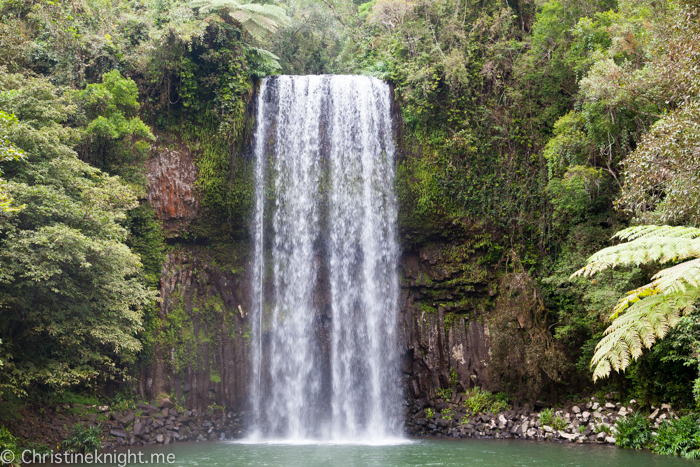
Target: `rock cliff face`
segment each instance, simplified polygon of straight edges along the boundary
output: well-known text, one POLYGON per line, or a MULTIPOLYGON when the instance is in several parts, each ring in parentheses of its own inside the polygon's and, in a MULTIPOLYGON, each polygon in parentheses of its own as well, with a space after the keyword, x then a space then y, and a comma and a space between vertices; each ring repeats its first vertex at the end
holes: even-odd
POLYGON ((402 368, 408 383, 406 394, 408 398, 433 398, 439 388, 445 389, 454 387, 463 388, 479 386, 488 390, 497 387, 490 371, 490 332, 486 314, 495 294, 494 280, 490 271, 477 263, 478 247, 466 244, 438 243, 414 249, 404 249, 400 264, 400 276, 402 287, 400 306, 400 323, 405 354, 402 368))
MULTIPOLYGON (((162 393, 173 394, 189 409, 201 411, 214 404, 236 410, 242 409, 246 405, 249 370, 247 316, 250 295, 249 283, 245 278, 245 258, 233 250, 213 251, 205 245, 173 244, 174 248, 168 253, 161 276, 161 299, 152 361, 142 368, 139 390, 143 399, 152 400, 162 393)), ((165 148, 148 162, 149 187, 147 196, 163 225, 167 236, 172 239, 180 238, 199 213, 195 187, 197 172, 190 150, 186 148, 175 151, 165 148)))
POLYGON ((185 147, 177 150, 164 149, 147 162, 147 174, 149 182, 147 193, 147 199, 154 208, 163 225, 165 232, 170 236, 179 235, 197 215, 199 203, 195 195, 195 183, 197 175, 197 170, 191 152, 185 147))
POLYGON ((168 254, 161 281, 160 328, 152 366, 148 376, 141 381, 146 385, 144 389, 151 399, 162 393, 172 393, 189 408, 201 411, 214 404, 240 410, 246 403, 249 366, 246 312, 249 308, 249 290, 241 272, 223 270, 209 253, 197 247, 181 247, 168 254))
MULTIPOLYGON (((163 393, 173 394, 185 403, 188 409, 202 410, 214 403, 241 411, 247 403, 248 377, 250 373, 248 312, 250 308, 250 279, 244 269, 249 260, 244 254, 230 254, 223 260, 204 245, 178 244, 167 256, 161 279, 160 322, 152 362, 143 368, 140 383, 141 397, 152 399, 163 393)), ((487 318, 495 300, 496 288, 493 271, 479 263, 489 239, 476 227, 469 240, 447 241, 404 248, 399 267, 401 285, 400 320, 405 395, 410 399, 433 399, 440 388, 465 388, 476 386, 492 390, 497 388, 490 366, 490 331, 487 318)), ((184 148, 177 150, 164 149, 148 162, 148 198, 162 222, 169 238, 176 242, 200 213, 194 185, 197 173, 190 150, 184 148)), ((322 319, 319 331, 331 323, 322 319)))

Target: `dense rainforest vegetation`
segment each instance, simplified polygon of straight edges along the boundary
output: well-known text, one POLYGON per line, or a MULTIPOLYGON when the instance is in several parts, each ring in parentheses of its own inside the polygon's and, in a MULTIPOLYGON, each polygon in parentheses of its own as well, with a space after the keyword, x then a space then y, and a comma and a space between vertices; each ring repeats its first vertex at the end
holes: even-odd
POLYGON ((700 401, 700 296, 700 39, 700 8, 693 0, 274 0, 249 3, 232 0, 0 0, 0 155, 2 174, 0 209, 0 417, 10 417, 14 406, 59 400, 69 394, 104 395, 106 387, 125 387, 151 355, 159 337, 158 290, 165 254, 178 243, 207 241, 210 249, 224 253, 234 244, 245 244, 253 196, 251 165, 243 155, 250 140, 252 98, 261 78, 273 74, 366 74, 392 83, 402 119, 397 187, 402 243, 407 247, 437 239, 457 239, 476 224, 486 232, 483 263, 500 273, 502 294, 527 292, 528 300, 507 302, 529 307, 535 325, 523 334, 512 307, 496 305, 492 314, 494 367, 503 373, 502 390, 514 397, 536 398, 553 389, 567 396, 600 391, 655 404, 669 402, 679 409, 695 409, 700 401), (146 161, 159 147, 187 144, 196 152, 197 188, 203 213, 182 238, 167 238, 146 197, 146 161), (521 394, 522 381, 532 385, 521 394))

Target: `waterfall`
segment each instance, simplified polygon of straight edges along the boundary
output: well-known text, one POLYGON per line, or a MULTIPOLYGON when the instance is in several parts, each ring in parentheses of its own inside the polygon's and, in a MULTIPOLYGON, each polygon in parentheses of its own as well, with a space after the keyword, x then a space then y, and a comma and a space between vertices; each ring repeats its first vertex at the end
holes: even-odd
POLYGON ((278 76, 263 79, 258 97, 254 142, 255 170, 255 195, 253 283, 253 310, 251 340, 253 374, 251 391, 252 423, 257 435, 268 439, 350 441, 376 441, 401 435, 402 426, 397 337, 398 282, 396 230, 397 204, 394 192, 395 158, 389 86, 378 79, 358 76, 278 76))

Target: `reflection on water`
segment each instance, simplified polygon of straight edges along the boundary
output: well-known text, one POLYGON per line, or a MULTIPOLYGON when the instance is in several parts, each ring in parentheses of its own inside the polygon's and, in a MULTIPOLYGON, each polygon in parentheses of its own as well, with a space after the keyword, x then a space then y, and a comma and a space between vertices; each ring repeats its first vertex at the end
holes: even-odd
POLYGON ((324 467, 331 466, 470 466, 489 467, 518 466, 643 467, 690 466, 696 464, 692 460, 656 455, 646 451, 629 451, 609 446, 566 444, 509 440, 469 440, 421 439, 417 440, 397 440, 396 444, 382 445, 317 443, 296 441, 254 443, 249 441, 235 441, 208 443, 182 443, 177 445, 139 448, 144 454, 143 459, 150 459, 151 453, 175 454, 175 463, 165 465, 186 467, 195 466, 278 466, 324 467))

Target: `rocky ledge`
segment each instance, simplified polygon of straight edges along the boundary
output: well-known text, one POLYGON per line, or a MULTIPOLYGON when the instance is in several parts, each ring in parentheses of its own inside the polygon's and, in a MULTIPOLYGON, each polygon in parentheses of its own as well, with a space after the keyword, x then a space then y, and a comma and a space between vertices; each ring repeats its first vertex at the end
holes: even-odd
MULTIPOLYGON (((628 406, 610 402, 601 403, 594 397, 587 401, 576 404, 570 403, 558 408, 549 409, 541 418, 542 411, 532 410, 527 404, 522 408, 496 413, 487 412, 474 415, 468 414, 461 395, 449 401, 435 403, 425 400, 416 400, 407 410, 406 432, 410 436, 431 436, 465 438, 551 440, 563 442, 615 444, 616 421, 635 411, 636 401, 631 401, 628 406), (547 424, 542 423, 542 419, 552 420, 547 424)), ((655 429, 666 419, 679 419, 668 404, 663 404, 660 408, 652 407, 653 412, 648 416, 655 429)))
POLYGON ((8 426, 14 435, 51 447, 56 446, 64 439, 70 436, 70 427, 78 423, 89 426, 100 426, 103 448, 137 445, 167 444, 184 441, 222 440, 241 436, 243 432, 244 413, 226 412, 220 409, 208 410, 203 413, 193 410, 178 409, 169 399, 163 399, 156 404, 138 403, 135 410, 115 411, 108 406, 96 406, 73 404, 65 404, 48 407, 35 415, 26 414, 22 420, 13 423, 8 426))
POLYGON ((181 441, 223 440, 241 436, 243 413, 225 412, 219 409, 204 413, 199 413, 195 410, 177 410, 169 400, 165 399, 157 406, 152 404, 138 403, 136 411, 115 412, 110 415, 110 423, 102 429, 106 435, 103 443, 105 447, 111 447, 129 445, 137 445, 168 444, 181 441))

